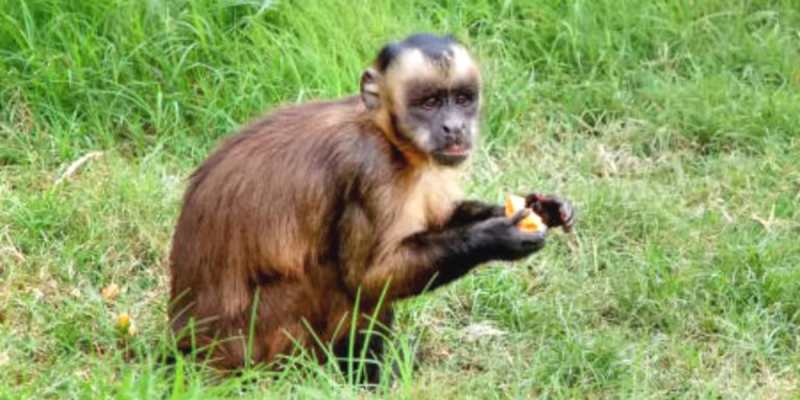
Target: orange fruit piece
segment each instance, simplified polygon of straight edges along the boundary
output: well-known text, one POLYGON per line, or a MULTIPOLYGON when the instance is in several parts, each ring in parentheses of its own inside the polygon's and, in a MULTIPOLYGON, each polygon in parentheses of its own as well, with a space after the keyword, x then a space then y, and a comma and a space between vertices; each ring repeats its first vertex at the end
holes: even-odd
MULTIPOLYGON (((521 230, 533 232, 537 232, 546 229, 546 226, 539 215, 531 210, 525 218, 517 224, 521 230)), ((525 204, 525 199, 522 197, 514 195, 508 195, 505 200, 505 213, 507 217, 512 216, 521 210, 526 209, 525 204)))

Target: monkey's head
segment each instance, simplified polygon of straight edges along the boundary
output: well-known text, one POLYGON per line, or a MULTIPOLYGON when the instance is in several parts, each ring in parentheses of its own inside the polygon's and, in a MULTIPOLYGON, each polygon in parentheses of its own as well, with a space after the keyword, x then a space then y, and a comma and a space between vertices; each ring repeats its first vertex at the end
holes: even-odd
POLYGON ((478 136, 481 101, 481 74, 477 64, 466 48, 450 36, 437 36, 429 34, 415 34, 399 42, 390 43, 382 49, 373 65, 364 72, 361 82, 361 96, 367 108, 384 131, 403 153, 444 166, 457 166, 467 159, 478 136))

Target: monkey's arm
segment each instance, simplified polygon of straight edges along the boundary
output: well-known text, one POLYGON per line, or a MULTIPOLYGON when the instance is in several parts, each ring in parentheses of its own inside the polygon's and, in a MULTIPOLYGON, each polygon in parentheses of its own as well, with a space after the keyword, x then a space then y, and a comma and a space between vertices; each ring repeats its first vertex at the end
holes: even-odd
POLYGON ((458 203, 449 219, 445 224, 445 228, 457 228, 494 217, 499 217, 504 216, 504 207, 473 200, 465 200, 458 203))
POLYGON ((426 287, 432 289, 448 283, 464 275, 476 266, 491 260, 511 260, 523 258, 541 249, 545 243, 545 236, 541 233, 532 233, 519 230, 515 225, 526 216, 524 211, 510 218, 502 217, 488 219, 482 222, 468 226, 438 231, 427 231, 409 236, 396 245, 394 249, 377 258, 366 270, 359 283, 364 297, 375 300, 380 296, 384 288, 388 283, 387 296, 391 299, 403 298, 421 293, 426 287))

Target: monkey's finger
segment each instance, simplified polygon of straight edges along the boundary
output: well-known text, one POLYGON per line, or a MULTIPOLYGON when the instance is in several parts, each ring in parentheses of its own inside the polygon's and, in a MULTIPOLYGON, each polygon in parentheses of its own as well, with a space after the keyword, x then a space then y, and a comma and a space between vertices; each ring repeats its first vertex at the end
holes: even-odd
POLYGON ((550 207, 556 208, 560 208, 569 207, 569 203, 565 200, 559 196, 555 195, 551 195, 543 199, 542 203, 550 207))
POLYGON ((532 193, 528 195, 527 195, 525 199, 526 199, 526 207, 532 208, 537 205, 541 203, 545 198, 546 196, 543 195, 538 193, 532 193))
POLYGON ((531 210, 526 208, 526 209, 521 210, 516 213, 510 217, 510 222, 512 225, 516 225, 520 222, 530 214, 531 210))
POLYGON ((531 201, 528 206, 538 213, 545 214, 555 215, 559 209, 568 204, 568 202, 556 195, 547 195, 534 193, 527 198, 531 201))
POLYGON ((529 231, 522 231, 521 233, 522 237, 525 242, 535 242, 542 241, 546 240, 546 232, 544 231, 537 231, 533 232, 529 231))
POLYGON ((530 250, 537 250, 543 247, 546 243, 546 236, 544 232, 537 232, 533 233, 525 232, 523 234, 522 243, 524 247, 530 250))
POLYGON ((559 210, 561 219, 563 222, 563 227, 566 232, 570 232, 575 223, 575 216, 573 208, 569 205, 565 203, 565 205, 559 210))
POLYGON ((571 204, 564 202, 558 210, 558 215, 562 225, 564 226, 564 230, 568 232, 572 227, 575 223, 575 213, 571 204))

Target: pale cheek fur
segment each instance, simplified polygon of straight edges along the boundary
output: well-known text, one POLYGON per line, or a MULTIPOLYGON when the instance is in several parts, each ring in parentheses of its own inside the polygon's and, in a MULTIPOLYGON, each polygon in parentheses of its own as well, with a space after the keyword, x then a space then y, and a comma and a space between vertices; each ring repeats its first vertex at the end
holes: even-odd
POLYGON ((432 145, 431 134, 428 128, 417 128, 415 132, 413 132, 413 140, 415 141, 416 145, 425 150, 432 150, 432 145))
POLYGON ((472 143, 475 143, 479 135, 479 131, 480 127, 476 117, 471 121, 470 127, 470 131, 471 139, 472 143))

